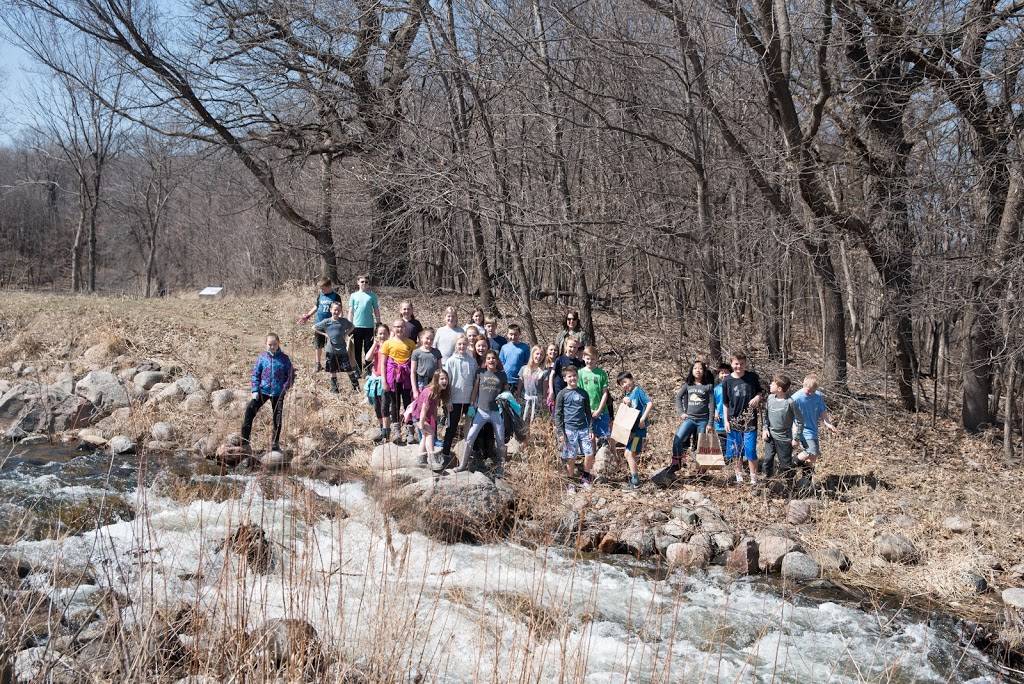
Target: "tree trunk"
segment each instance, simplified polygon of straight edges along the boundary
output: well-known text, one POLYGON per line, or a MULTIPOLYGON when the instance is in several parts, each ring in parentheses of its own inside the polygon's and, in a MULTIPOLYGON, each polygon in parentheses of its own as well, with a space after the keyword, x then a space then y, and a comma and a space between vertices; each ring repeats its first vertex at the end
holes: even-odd
POLYGON ((82 288, 81 276, 82 272, 81 259, 82 261, 83 238, 85 234, 85 229, 87 221, 87 211, 84 190, 84 183, 80 182, 79 186, 80 190, 79 201, 79 215, 73 242, 70 252, 71 258, 71 288, 72 292, 79 292, 82 288))
POLYGON ((848 361, 846 343, 846 321, 842 290, 833 262, 830 248, 827 242, 805 239, 804 243, 810 253, 812 267, 822 307, 823 323, 823 355, 822 376, 830 384, 845 389, 847 382, 848 361))
POLYGON ((94 293, 96 289, 97 255, 97 209, 98 202, 94 202, 89 209, 88 232, 88 271, 87 288, 90 293, 94 293))
POLYGON ((337 260, 333 237, 333 154, 320 154, 320 174, 319 205, 317 223, 317 229, 314 235, 321 263, 321 274, 336 283, 340 283, 337 260))
POLYGON ((1019 227, 1024 211, 1024 184, 1019 173, 1014 173, 1011 178, 995 239, 995 246, 982 275, 973 282, 971 304, 965 311, 965 324, 967 331, 963 381, 962 422, 966 431, 976 432, 993 422, 991 407, 993 356, 997 347, 1000 329, 999 321, 1001 309, 1005 306, 1006 281, 1003 272, 1011 257, 1012 251, 1018 240, 1019 227))
POLYGON ((556 179, 556 189, 558 193, 561 228, 566 237, 574 270, 573 277, 576 297, 580 313, 582 329, 586 332, 591 343, 596 345, 597 341, 593 321, 592 305, 586 277, 586 271, 581 247, 577 236, 572 229, 574 211, 570 189, 567 164, 562 143, 562 119, 556 115, 555 108, 554 87, 552 81, 551 68, 544 25, 539 0, 531 0, 531 5, 538 43, 538 51, 543 72, 546 116, 549 131, 551 151, 555 161, 556 179))

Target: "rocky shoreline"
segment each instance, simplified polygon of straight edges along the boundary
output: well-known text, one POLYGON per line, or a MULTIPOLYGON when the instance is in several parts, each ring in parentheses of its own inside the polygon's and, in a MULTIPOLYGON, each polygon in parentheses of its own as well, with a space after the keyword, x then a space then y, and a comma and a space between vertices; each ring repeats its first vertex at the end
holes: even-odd
MULTIPOLYGON (((788 501, 783 521, 767 521, 760 529, 738 528, 699 485, 652 494, 642 512, 627 506, 604 487, 564 497, 563 507, 532 516, 521 515, 524 491, 483 471, 439 476, 419 463, 415 447, 355 445, 336 436, 300 436, 286 452, 254 457, 241 449, 237 434, 219 432, 210 422, 239 421, 249 392, 225 387, 218 375, 188 375, 177 365, 155 359, 109 358, 111 349, 99 344, 83 353, 82 364, 93 368, 77 375, 68 364, 47 383, 45 370, 19 360, 0 370, 0 432, 20 449, 33 444, 61 444, 125 459, 164 453, 176 455, 177 464, 157 474, 151 486, 163 496, 230 498, 239 485, 223 477, 232 473, 279 473, 281 478, 265 477, 260 485, 267 491, 283 487, 308 501, 314 516, 345 517, 344 510, 297 483, 294 476, 336 483, 359 477, 402 532, 417 531, 444 542, 492 542, 506 539, 529 544, 563 546, 581 554, 624 554, 691 574, 718 565, 734 576, 777 576, 789 583, 811 583, 828 577, 843 580, 852 563, 844 548, 809 546, 805 541, 822 498, 835 494, 822 486, 813 497, 788 501), (332 439, 346 446, 325 449, 332 439), (181 421, 167 420, 169 411, 181 421)), ((104 595, 90 616, 61 617, 61 636, 53 635, 53 607, 45 596, 20 584, 27 575, 40 573, 15 555, 3 553, 4 595, 9 624, 20 623, 17 653, 9 664, 19 682, 42 667, 58 673, 66 656, 81 662, 100 657, 95 651, 109 621, 127 598, 104 595)), ((987 593, 998 583, 1005 612, 983 627, 996 648, 1008 653, 1022 644, 1024 596, 1014 585, 1024 584, 1024 563, 1006 568, 992 557, 986 574, 967 574, 961 579, 970 592, 987 593)), ((130 503, 116 493, 59 515, 58 522, 26 523, 4 528, 1 543, 76 534, 136 515, 130 503)), ((292 621, 269 622, 249 637, 265 645, 268 660, 276 667, 295 661, 324 667, 314 628, 292 621)), ((912 538, 898 530, 909 522, 895 517, 880 521, 873 545, 876 561, 911 566, 921 557, 912 538)), ((239 526, 221 545, 258 572, 266 572, 271 554, 264 531, 258 527, 239 526)), ((189 620, 178 615, 162 627, 171 661, 189 620)), ((949 535, 970 533, 972 522, 952 515, 942 523, 949 535)), ((315 392, 297 390, 293 402, 313 411, 321 404, 315 392)), ((53 584, 96 584, 84 571, 74 578, 52 571, 53 584)), ((33 512, 6 502, 6 520, 32 519, 33 512)), ((523 447, 513 442, 509 453, 513 460, 523 447)), ((369 424, 368 416, 358 415, 355 422, 369 424)))

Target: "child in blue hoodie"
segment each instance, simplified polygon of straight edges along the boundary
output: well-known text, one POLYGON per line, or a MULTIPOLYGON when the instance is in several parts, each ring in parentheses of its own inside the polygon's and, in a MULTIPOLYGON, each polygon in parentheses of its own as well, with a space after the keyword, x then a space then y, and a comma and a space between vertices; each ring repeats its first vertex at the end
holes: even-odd
POLYGON ((280 437, 283 421, 283 398, 294 382, 294 369, 290 359, 281 349, 279 336, 274 333, 268 333, 266 340, 266 351, 260 354, 253 368, 251 378, 251 398, 246 408, 242 429, 242 445, 247 449, 251 448, 250 439, 252 424, 258 412, 266 401, 270 400, 273 413, 273 431, 271 451, 280 451, 280 437))

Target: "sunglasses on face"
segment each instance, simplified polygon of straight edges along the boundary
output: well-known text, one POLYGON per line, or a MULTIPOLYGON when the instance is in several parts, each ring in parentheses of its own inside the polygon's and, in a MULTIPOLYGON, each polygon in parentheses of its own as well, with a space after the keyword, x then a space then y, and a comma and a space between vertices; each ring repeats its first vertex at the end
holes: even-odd
POLYGON ((565 319, 568 321, 573 321, 577 320, 576 317, 570 316, 569 316, 565 319))

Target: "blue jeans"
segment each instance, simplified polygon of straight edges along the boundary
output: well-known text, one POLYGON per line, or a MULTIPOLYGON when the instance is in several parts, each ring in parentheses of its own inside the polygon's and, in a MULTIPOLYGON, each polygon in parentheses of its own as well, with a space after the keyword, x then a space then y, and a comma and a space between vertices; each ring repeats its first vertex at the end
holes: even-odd
POLYGON ((677 462, 681 460, 691 437, 700 433, 706 430, 708 424, 707 420, 697 421, 691 418, 686 418, 680 425, 675 434, 672 447, 672 458, 673 462, 677 462))

